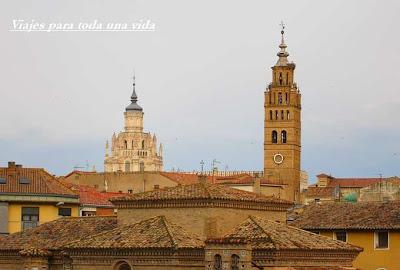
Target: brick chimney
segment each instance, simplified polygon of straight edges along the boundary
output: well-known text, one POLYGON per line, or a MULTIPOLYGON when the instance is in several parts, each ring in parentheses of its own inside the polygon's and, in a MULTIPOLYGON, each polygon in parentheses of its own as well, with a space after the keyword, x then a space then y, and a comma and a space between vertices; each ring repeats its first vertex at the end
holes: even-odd
POLYGON ((8 167, 9 169, 13 169, 16 168, 16 165, 14 161, 9 161, 8 163, 8 167))

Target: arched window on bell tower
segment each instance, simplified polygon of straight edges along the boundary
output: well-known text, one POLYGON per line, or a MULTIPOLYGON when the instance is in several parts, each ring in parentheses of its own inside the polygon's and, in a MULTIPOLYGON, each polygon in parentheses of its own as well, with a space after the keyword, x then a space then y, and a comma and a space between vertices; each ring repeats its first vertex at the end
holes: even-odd
POLYGON ((282 85, 283 83, 282 73, 280 71, 279 80, 279 85, 282 85))
POLYGON ((125 149, 128 149, 128 144, 127 140, 124 140, 124 145, 125 149))
POLYGON ((273 118, 273 111, 271 110, 269 111, 270 115, 270 120, 274 119, 273 118))
POLYGON ((286 116, 287 120, 290 120, 290 114, 289 110, 286 111, 287 117, 286 116))
POLYGON ((142 144, 141 145, 143 151, 145 148, 145 142, 146 141, 142 140, 142 144))
POLYGON ((289 73, 286 73, 286 85, 289 85, 289 73))
POLYGON ((284 110, 281 110, 281 119, 284 120, 284 110))
POLYGON ((282 94, 280 91, 278 94, 278 104, 282 104, 282 94))
POLYGON ((286 143, 287 141, 287 133, 284 129, 281 133, 281 141, 282 143, 286 143))
POLYGON ((277 136, 277 132, 278 131, 274 130, 272 132, 272 143, 277 143, 277 139, 278 141, 277 136))
POLYGON ((278 110, 275 110, 275 120, 278 120, 278 110))

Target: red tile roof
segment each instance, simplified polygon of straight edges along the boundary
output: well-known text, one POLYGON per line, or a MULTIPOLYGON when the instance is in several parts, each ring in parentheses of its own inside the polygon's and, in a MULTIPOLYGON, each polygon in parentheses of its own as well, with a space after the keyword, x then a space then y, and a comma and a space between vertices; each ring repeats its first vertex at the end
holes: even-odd
POLYGON ((294 220, 291 224, 303 229, 310 230, 334 230, 338 229, 349 230, 374 230, 378 229, 393 230, 400 230, 400 202, 359 202, 355 203, 345 202, 326 202, 328 203, 316 204, 312 204, 304 207, 303 211, 297 213, 293 218, 294 220))
POLYGON ((117 220, 115 216, 110 217, 102 216, 96 216, 92 217, 66 217, 58 219, 54 221, 47 222, 37 227, 25 230, 21 232, 15 233, 3 238, 0 238, 0 250, 34 250, 38 249, 45 250, 57 250, 62 248, 66 244, 72 241, 84 239, 90 235, 92 235, 116 228, 117 224, 117 220))
POLYGON ((204 240, 192 233, 188 233, 181 227, 170 222, 163 216, 157 216, 131 225, 120 227, 92 236, 88 236, 83 239, 73 242, 65 246, 66 248, 73 249, 91 249, 103 249, 107 248, 114 249, 163 248, 204 248, 204 240))
MULTIPOLYGON (((253 185, 254 177, 246 173, 241 173, 236 175, 224 176, 215 176, 209 175, 205 176, 208 183, 222 184, 230 185, 228 184, 236 185, 234 184, 243 185, 253 185)), ((186 173, 170 172, 160 172, 161 175, 166 177, 171 180, 180 184, 193 184, 199 182, 199 175, 195 174, 186 173)), ((261 184, 268 184, 267 180, 261 178, 261 184)))
POLYGON ((291 202, 273 197, 246 191, 236 189, 221 185, 205 183, 195 183, 197 184, 185 185, 180 185, 173 187, 168 187, 161 189, 141 193, 129 194, 128 196, 111 199, 111 201, 115 203, 127 201, 129 202, 140 201, 154 201, 177 200, 197 200, 201 199, 214 200, 220 200, 248 202, 269 203, 274 203, 291 205, 291 202))
POLYGON ((63 183, 71 189, 79 194, 79 200, 81 205, 89 206, 102 207, 113 207, 113 204, 109 201, 111 198, 115 198, 125 196, 129 195, 127 194, 129 193, 109 192, 99 192, 93 187, 82 185, 78 185, 70 183, 64 181, 63 183))
POLYGON ((58 181, 51 175, 43 169, 39 168, 24 168, 17 166, 13 163, 7 167, 0 168, 0 178, 4 179, 5 183, 0 184, 0 193, 16 194, 21 195, 53 195, 71 197, 77 197, 77 194, 58 181), (27 183, 22 183, 25 181, 27 183))
MULTIPOLYGON (((199 180, 199 175, 195 174, 186 173, 170 172, 160 172, 160 176, 161 175, 179 184, 180 184, 184 185, 197 183, 199 180)), ((207 180, 207 182, 212 182, 212 176, 205 176, 207 180)))
POLYGON ((361 251, 362 249, 338 240, 334 240, 330 238, 302 230, 298 228, 286 225, 287 224, 268 220, 264 218, 253 216, 251 216, 241 224, 235 228, 234 228, 232 232, 225 235, 224 238, 230 238, 247 239, 251 245, 253 249, 296 250, 336 250, 361 251))

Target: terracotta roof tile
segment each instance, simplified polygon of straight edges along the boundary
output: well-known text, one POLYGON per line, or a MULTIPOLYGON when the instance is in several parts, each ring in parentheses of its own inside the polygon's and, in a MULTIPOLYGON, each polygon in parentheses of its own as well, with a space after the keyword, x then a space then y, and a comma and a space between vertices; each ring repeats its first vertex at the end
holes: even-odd
POLYGON ((115 206, 109 201, 112 198, 120 197, 129 195, 127 194, 129 193, 109 192, 98 192, 96 188, 88 186, 72 184, 72 183, 63 182, 64 184, 72 190, 78 193, 79 197, 79 200, 81 205, 101 207, 111 207, 115 206))
POLYGON ((202 248, 204 245, 204 239, 202 239, 192 233, 188 233, 181 227, 167 221, 164 216, 158 216, 140 222, 138 223, 118 228, 95 235, 89 236, 84 239, 70 243, 65 247, 70 249, 79 248, 96 248, 104 249, 105 248, 121 249, 130 248, 134 249, 141 248, 202 248))
POLYGON ((0 178, 5 179, 5 183, 0 185, 0 193, 7 193, 25 195, 37 194, 44 195, 60 195, 64 196, 77 197, 75 193, 59 182, 52 176, 43 169, 37 168, 28 168, 15 167, 11 168, 0 168, 0 178), (21 183, 20 179, 26 179, 26 183, 21 183))
MULTIPOLYGON (((185 173, 171 172, 160 172, 160 176, 161 175, 179 184, 185 185, 189 184, 193 184, 198 182, 199 176, 196 174, 185 173)), ((212 176, 206 176, 207 180, 207 182, 210 182, 210 184, 212 180, 212 176)))
POLYGON ((288 250, 338 250, 361 251, 362 249, 349 244, 303 230, 281 223, 254 216, 251 216, 231 232, 224 236, 224 238, 244 238, 249 240, 254 250, 255 249, 265 249, 288 250))
POLYGON ((292 224, 300 228, 309 230, 313 229, 318 230, 346 229, 353 230, 395 229, 400 229, 400 202, 389 202, 385 203, 379 202, 359 202, 355 203, 345 202, 330 202, 332 203, 313 204, 306 206, 303 211, 296 216, 292 224))
POLYGON ((168 187, 161 189, 141 193, 131 194, 129 196, 110 199, 112 202, 133 201, 149 201, 172 200, 206 199, 228 200, 235 201, 264 202, 293 204, 288 201, 251 192, 236 189, 221 185, 204 183, 195 183, 197 184, 185 185, 180 185, 173 187, 168 187))
MULTIPOLYGON (((205 176, 208 183, 223 184, 237 184, 241 185, 245 184, 252 185, 254 181, 254 177, 246 173, 235 174, 237 175, 223 176, 214 176, 209 175, 205 176)), ((186 173, 168 172, 160 172, 160 174, 164 176, 177 183, 185 185, 189 184, 193 184, 199 182, 199 175, 195 174, 186 173)), ((268 183, 266 179, 261 179, 261 183, 268 183)))
POLYGON ((15 233, 3 238, 0 238, 0 250, 30 250, 34 249, 47 250, 55 250, 59 249, 64 245, 72 241, 85 238, 91 235, 99 233, 107 230, 114 229, 117 225, 116 217, 95 216, 97 217, 73 217, 61 218, 57 220, 45 223, 35 228, 27 229, 21 232, 15 233))

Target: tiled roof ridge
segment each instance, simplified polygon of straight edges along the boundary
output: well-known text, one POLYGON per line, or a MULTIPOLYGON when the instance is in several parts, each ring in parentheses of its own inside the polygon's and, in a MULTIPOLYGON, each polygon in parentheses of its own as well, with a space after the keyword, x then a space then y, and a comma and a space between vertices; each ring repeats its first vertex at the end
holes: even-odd
POLYGON ((164 215, 160 216, 156 216, 160 218, 164 226, 171 241, 173 248, 176 249, 178 245, 177 241, 175 240, 174 235, 171 230, 170 226, 164 215))
MULTIPOLYGON (((273 245, 275 249, 276 247, 275 243, 270 236, 269 232, 265 231, 265 229, 260 225, 256 219, 258 218, 252 215, 250 215, 249 218, 260 230, 268 236, 267 240, 268 239, 273 245)), ((262 238, 264 237, 259 237, 262 238)))
POLYGON ((210 192, 209 187, 206 183, 200 183, 200 185, 201 185, 203 189, 206 194, 206 198, 211 198, 209 199, 213 198, 213 197, 210 192))
POLYGON ((128 208, 133 206, 141 208, 159 207, 164 208, 178 207, 181 205, 197 207, 209 207, 213 205, 224 208, 246 208, 250 207, 258 209, 275 209, 283 210, 294 204, 293 202, 275 197, 242 190, 217 184, 203 183, 198 183, 187 185, 181 185, 170 187, 164 187, 159 189, 133 194, 128 194, 125 196, 111 198, 110 201, 118 208, 128 208))

